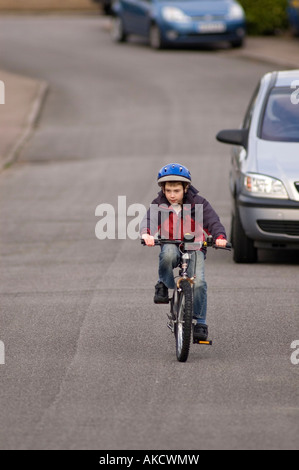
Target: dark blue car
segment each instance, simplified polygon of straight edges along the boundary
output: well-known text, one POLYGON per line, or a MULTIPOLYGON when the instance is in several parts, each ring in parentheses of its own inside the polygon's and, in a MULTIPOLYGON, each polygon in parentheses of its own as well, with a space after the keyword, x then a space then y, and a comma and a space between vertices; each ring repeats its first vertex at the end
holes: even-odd
POLYGON ((126 41, 129 35, 135 35, 142 36, 148 39, 152 48, 159 49, 169 45, 190 44, 200 44, 227 41, 234 47, 239 47, 243 45, 246 34, 246 20, 244 10, 236 0, 116 0, 113 7, 114 17, 113 36, 116 41, 121 42, 126 41))
POLYGON ((299 35, 299 0, 289 0, 288 14, 290 23, 294 34, 299 35))

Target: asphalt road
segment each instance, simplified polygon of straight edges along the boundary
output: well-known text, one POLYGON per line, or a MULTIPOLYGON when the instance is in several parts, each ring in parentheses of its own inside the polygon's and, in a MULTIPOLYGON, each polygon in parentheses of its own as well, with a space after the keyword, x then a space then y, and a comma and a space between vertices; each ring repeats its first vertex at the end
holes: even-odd
POLYGON ((270 66, 238 59, 225 50, 184 50, 155 53, 139 40, 124 46, 114 45, 98 17, 1 17, 0 25, 1 68, 49 81, 50 91, 35 135, 21 154, 19 162, 0 176, 1 271, 0 276, 0 338, 5 344, 7 364, 0 366, 0 449, 168 449, 295 449, 299 447, 299 366, 291 363, 291 343, 299 338, 298 309, 299 255, 262 255, 258 266, 236 266, 228 253, 210 253, 207 262, 207 277, 209 288, 209 326, 214 345, 210 348, 192 346, 189 362, 181 365, 176 361, 173 337, 166 327, 166 307, 155 306, 152 301, 157 272, 158 251, 142 248, 136 240, 98 240, 95 236, 95 209, 99 204, 109 203, 117 207, 118 196, 126 194, 128 206, 134 203, 149 204, 157 192, 156 175, 162 164, 177 160, 190 167, 195 185, 217 210, 229 230, 230 204, 228 187, 229 149, 215 142, 215 134, 222 128, 238 126, 257 81, 270 66))

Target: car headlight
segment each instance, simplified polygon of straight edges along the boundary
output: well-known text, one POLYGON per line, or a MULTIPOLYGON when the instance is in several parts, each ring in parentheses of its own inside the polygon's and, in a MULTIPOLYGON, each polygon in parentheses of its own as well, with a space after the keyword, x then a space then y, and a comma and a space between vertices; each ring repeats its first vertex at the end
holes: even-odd
POLYGON ((173 22, 186 23, 191 21, 191 18, 184 13, 183 11, 178 8, 174 7, 164 7, 162 10, 162 15, 165 20, 169 22, 173 22))
POLYGON ((234 20, 241 20, 245 18, 245 13, 243 9, 240 5, 236 4, 235 4, 231 6, 229 12, 229 19, 234 20))
POLYGON ((289 199, 288 194, 285 187, 281 181, 277 179, 270 177, 258 174, 249 174, 244 175, 244 187, 245 191, 256 197, 274 198, 279 199, 289 199))

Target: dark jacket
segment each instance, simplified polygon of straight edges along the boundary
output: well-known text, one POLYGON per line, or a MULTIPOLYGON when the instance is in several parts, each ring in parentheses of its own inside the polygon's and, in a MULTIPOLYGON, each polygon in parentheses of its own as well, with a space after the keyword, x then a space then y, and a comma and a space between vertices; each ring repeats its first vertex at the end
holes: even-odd
POLYGON ((207 200, 200 196, 194 187, 190 186, 183 200, 183 209, 181 214, 177 215, 173 209, 162 191, 158 192, 158 197, 152 202, 152 206, 148 211, 140 226, 140 235, 148 234, 154 236, 158 234, 165 238, 174 239, 183 239, 185 227, 190 227, 189 232, 195 233, 198 239, 202 234, 202 230, 215 239, 220 238, 227 238, 225 229, 221 223, 219 217, 207 200), (198 215, 196 215, 196 208, 202 205, 203 223, 203 227, 198 225, 198 215))

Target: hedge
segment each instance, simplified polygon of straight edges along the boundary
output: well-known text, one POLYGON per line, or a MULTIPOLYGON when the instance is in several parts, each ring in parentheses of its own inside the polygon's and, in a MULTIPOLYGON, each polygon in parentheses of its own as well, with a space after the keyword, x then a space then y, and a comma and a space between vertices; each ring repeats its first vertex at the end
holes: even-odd
POLYGON ((288 19, 287 12, 288 0, 238 0, 245 10, 248 23, 248 33, 254 35, 261 35, 274 34, 278 31, 285 30, 288 28, 288 19))

